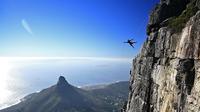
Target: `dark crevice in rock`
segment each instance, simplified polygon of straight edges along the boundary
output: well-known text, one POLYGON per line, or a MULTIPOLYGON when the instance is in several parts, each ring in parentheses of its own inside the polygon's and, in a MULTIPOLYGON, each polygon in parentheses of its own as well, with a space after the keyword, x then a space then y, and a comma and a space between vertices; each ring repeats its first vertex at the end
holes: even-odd
POLYGON ((153 112, 153 108, 151 106, 152 96, 153 92, 152 88, 153 84, 153 79, 151 77, 149 80, 149 87, 148 91, 147 104, 147 112, 153 112))
POLYGON ((153 58, 152 70, 154 67, 154 65, 158 64, 159 65, 160 64, 159 60, 160 62, 160 58, 154 57, 153 58))
POLYGON ((194 59, 182 59, 179 61, 179 65, 177 69, 178 72, 176 78, 176 83, 178 87, 179 91, 178 96, 178 105, 177 112, 182 112, 185 108, 185 106, 187 95, 190 95, 191 93, 192 87, 193 89, 195 74, 194 59))
POLYGON ((170 58, 166 58, 165 65, 168 66, 170 65, 170 58))
POLYGON ((183 87, 183 85, 186 86, 187 90, 187 93, 190 94, 192 88, 194 83, 195 74, 194 59, 184 59, 180 60, 178 68, 177 67, 178 73, 176 77, 176 81, 179 88, 180 90, 182 85, 183 87))
POLYGON ((191 91, 194 85, 195 74, 195 70, 194 65, 192 69, 191 67, 191 70, 190 70, 188 75, 186 75, 185 84, 186 82, 187 92, 189 96, 191 93, 191 91))
MULTIPOLYGON (((200 52, 199 50, 197 56, 199 57, 200 56, 200 52)), ((198 44, 198 48, 200 48, 200 41, 198 44)))

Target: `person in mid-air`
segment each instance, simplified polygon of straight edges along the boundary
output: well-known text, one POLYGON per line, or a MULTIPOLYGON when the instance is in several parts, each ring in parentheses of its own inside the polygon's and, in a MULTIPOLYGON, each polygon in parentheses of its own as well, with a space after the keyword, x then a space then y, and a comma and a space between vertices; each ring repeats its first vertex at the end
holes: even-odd
POLYGON ((123 43, 127 43, 134 48, 134 44, 137 42, 133 40, 135 39, 129 39, 125 42, 123 43))

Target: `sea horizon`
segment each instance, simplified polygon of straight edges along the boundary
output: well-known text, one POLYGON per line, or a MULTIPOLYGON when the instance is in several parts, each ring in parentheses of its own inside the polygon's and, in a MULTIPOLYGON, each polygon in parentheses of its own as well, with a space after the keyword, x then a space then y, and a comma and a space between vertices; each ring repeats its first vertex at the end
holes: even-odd
POLYGON ((4 74, 0 80, 2 86, 0 91, 2 92, 0 104, 0 109, 5 108, 17 103, 24 97, 29 94, 37 92, 56 84, 59 76, 64 76, 69 83, 77 87, 92 85, 104 84, 113 83, 119 81, 128 81, 129 77, 129 72, 131 65, 131 58, 114 58, 92 57, 0 57, 0 65, 3 70, 1 74, 4 74))

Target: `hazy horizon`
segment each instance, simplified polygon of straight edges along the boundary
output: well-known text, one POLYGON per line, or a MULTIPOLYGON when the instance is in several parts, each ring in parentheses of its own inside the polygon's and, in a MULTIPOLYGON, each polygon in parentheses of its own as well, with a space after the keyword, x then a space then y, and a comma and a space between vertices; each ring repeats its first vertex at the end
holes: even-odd
POLYGON ((146 39, 146 25, 148 22, 148 13, 159 0, 139 0, 135 1, 131 0, 0 0, 0 43, 1 47, 0 52, 0 78, 0 108, 7 106, 14 103, 24 96, 48 87, 57 83, 57 78, 61 75, 65 76, 69 83, 76 86, 109 83, 121 80, 128 80, 129 76, 132 59, 139 51, 142 44, 146 39), (133 38, 137 42, 134 46, 134 48, 123 42, 133 38))
POLYGON ((132 59, 126 58, 111 58, 89 57, 45 57, 6 57, 0 57, 0 66, 2 70, 0 72, 2 78, 0 80, 0 108, 6 107, 19 101, 24 96, 34 92, 39 91, 46 88, 56 84, 57 80, 60 75, 65 76, 66 80, 71 84, 75 86, 93 85, 97 84, 108 83, 127 80, 129 79, 129 72, 131 64, 132 59))

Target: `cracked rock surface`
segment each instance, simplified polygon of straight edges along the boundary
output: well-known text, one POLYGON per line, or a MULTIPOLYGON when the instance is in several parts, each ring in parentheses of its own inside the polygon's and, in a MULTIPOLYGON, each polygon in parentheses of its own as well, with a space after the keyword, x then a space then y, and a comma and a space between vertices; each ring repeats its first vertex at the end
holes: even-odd
MULTIPOLYGON (((175 0, 161 0, 160 4, 153 11, 150 17, 150 21, 148 27, 151 26, 149 31, 150 31, 147 39, 144 43, 140 53, 134 58, 132 66, 132 70, 130 80, 130 89, 128 101, 126 107, 126 112, 200 112, 200 10, 193 16, 189 20, 186 24, 182 31, 178 33, 174 33, 169 27, 164 27, 159 24, 166 19, 174 15, 172 12, 172 15, 165 11, 170 10, 166 7, 171 7, 170 4, 175 0), (167 15, 164 18, 163 15, 167 15), (159 17, 162 15, 162 18, 159 17)), ((183 11, 186 6, 186 4, 190 2, 190 0, 183 0, 182 5, 182 9, 179 11, 183 11)), ((197 7, 199 7, 200 0, 196 0, 197 7)))

